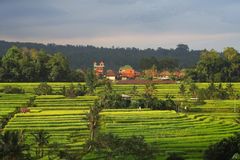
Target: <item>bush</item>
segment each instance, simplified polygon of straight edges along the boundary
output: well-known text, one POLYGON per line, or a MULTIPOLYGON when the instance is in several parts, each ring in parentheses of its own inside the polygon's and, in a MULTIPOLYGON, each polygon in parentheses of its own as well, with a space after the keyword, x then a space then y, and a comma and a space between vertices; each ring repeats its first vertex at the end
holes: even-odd
POLYGON ((46 83, 40 83, 38 87, 36 88, 34 88, 35 94, 38 95, 48 95, 52 94, 52 87, 46 83))
POLYGON ((143 136, 133 136, 126 138, 121 138, 111 133, 107 133, 109 134, 100 134, 92 144, 94 144, 95 149, 93 153, 95 154, 97 158, 112 159, 126 159, 145 160, 153 160, 155 159, 154 152, 152 146, 146 143, 143 136))
POLYGON ((76 88, 72 83, 69 88, 67 88, 64 86, 63 85, 61 92, 62 92, 62 96, 63 95, 70 98, 75 98, 77 96, 84 96, 87 92, 87 87, 84 85, 78 84, 76 88))
POLYGON ((34 96, 35 97, 30 97, 28 101, 27 102, 25 107, 36 107, 35 101, 36 97, 34 96))
POLYGON ((152 96, 143 96, 143 98, 142 99, 138 99, 137 102, 138 107, 145 108, 149 108, 153 110, 176 110, 177 112, 178 107, 176 103, 174 102, 176 101, 173 101, 171 96, 167 96, 166 98, 168 99, 164 100, 160 100, 156 97, 152 96))
POLYGON ((87 89, 86 85, 81 85, 80 82, 77 86, 76 91, 75 91, 77 96, 83 96, 87 94, 87 89))
POLYGON ((155 97, 147 97, 147 98, 145 97, 141 99, 138 99, 137 104, 138 102, 138 107, 144 108, 159 109, 160 109, 159 102, 159 100, 155 97))
POLYGON ((207 160, 221 160, 219 159, 226 160, 230 160, 238 153, 239 155, 240 147, 240 134, 235 134, 237 135, 227 138, 225 138, 219 142, 215 144, 209 146, 209 148, 205 151, 204 155, 204 159, 207 160))
POLYGON ((65 95, 64 96, 71 98, 75 98, 77 96, 75 92, 75 88, 73 84, 71 84, 69 88, 70 89, 65 89, 65 95))
POLYGON ((184 158, 176 154, 177 153, 173 153, 169 155, 166 160, 184 160, 184 158))
POLYGON ((235 91, 232 84, 230 83, 227 84, 225 88, 224 88, 222 84, 220 83, 217 85, 213 84, 215 83, 210 83, 208 87, 206 88, 198 88, 194 83, 190 85, 189 92, 191 95, 191 96, 195 98, 195 97, 199 99, 198 100, 199 104, 203 104, 204 102, 204 100, 209 99, 213 100, 218 99, 224 100, 227 99, 234 99, 238 98, 238 96, 235 91))
POLYGON ((4 93, 9 94, 24 94, 25 93, 24 89, 16 87, 9 86, 5 86, 3 90, 4 93))
POLYGON ((101 102, 101 106, 104 108, 112 109, 115 108, 129 108, 131 104, 131 100, 130 98, 128 99, 124 98, 121 94, 117 94, 116 92, 105 92, 105 93, 101 95, 99 101, 101 102))

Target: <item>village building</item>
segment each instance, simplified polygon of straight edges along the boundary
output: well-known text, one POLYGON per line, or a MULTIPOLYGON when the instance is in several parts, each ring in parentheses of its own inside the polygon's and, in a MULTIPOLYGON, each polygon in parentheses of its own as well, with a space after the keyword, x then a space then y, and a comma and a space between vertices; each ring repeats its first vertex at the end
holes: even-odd
POLYGON ((103 76, 104 74, 104 68, 105 66, 103 61, 101 61, 98 65, 97 62, 95 62, 93 63, 95 74, 98 76, 103 76))
POLYGON ((181 79, 185 76, 185 72, 183 70, 179 70, 171 72, 166 70, 161 72, 160 71, 159 78, 159 79, 164 80, 168 80, 172 79, 173 80, 177 80, 181 79))
POLYGON ((107 70, 106 74, 106 78, 110 80, 115 81, 116 79, 116 75, 114 71, 112 70, 107 70))
POLYGON ((160 71, 159 78, 162 80, 170 80, 172 74, 168 71, 166 70, 161 72, 160 71))
POLYGON ((143 76, 146 78, 149 78, 154 79, 158 77, 158 73, 157 68, 158 67, 154 66, 152 68, 144 70, 143 72, 143 76))
POLYGON ((130 65, 126 65, 122 67, 120 67, 119 72, 120 76, 122 80, 133 79, 137 78, 136 77, 136 72, 130 65))
POLYGON ((185 72, 182 70, 178 70, 180 71, 175 71, 173 74, 173 76, 177 79, 181 79, 185 76, 185 72))

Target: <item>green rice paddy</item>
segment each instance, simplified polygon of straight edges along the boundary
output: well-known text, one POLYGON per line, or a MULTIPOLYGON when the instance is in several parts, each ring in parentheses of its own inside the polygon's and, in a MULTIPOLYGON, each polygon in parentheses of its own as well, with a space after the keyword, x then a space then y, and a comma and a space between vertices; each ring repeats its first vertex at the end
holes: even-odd
MULTIPOLYGON (((186 113, 177 113, 174 111, 159 111, 131 109, 109 109, 101 112, 101 132, 111 132, 122 137, 127 137, 133 135, 143 135, 148 143, 151 143, 157 150, 156 155, 159 160, 165 159, 168 153, 176 152, 184 157, 188 160, 198 160, 202 159, 203 151, 211 144, 240 131, 240 125, 234 120, 240 115, 235 111, 240 105, 240 100, 207 100, 205 105, 192 106, 192 112, 186 113)), ((66 146, 71 150, 77 150, 81 148, 89 134, 87 127, 86 114, 90 106, 92 106, 97 96, 83 96, 71 99, 60 95, 49 95, 45 96, 36 96, 36 107, 31 107, 29 113, 19 113, 14 116, 5 127, 4 130, 25 130, 27 135, 34 131, 42 129, 47 131, 51 134, 50 143, 56 142, 66 146)), ((34 96, 33 92, 39 83, 0 83, 0 89, 8 85, 21 87, 27 92, 24 94, 6 94, 0 93, 0 120, 5 116, 14 111, 16 107, 20 107, 25 104, 29 97, 34 96)), ((156 94, 158 98, 164 98, 166 94, 174 95, 176 99, 182 99, 179 95, 179 84, 161 84, 156 86, 156 94)), ((114 85, 113 88, 116 92, 128 94, 134 85, 114 85)), ((59 92, 63 85, 67 86, 71 83, 49 83, 53 88, 55 94, 59 92)), ((144 91, 144 85, 136 85, 138 92, 141 93, 144 91)), ((240 84, 236 83, 233 87, 240 92, 240 84)), ((208 83, 200 83, 199 87, 206 87, 208 83)), ((28 143, 31 143, 33 137, 27 136, 28 143)), ((101 87, 95 92, 99 93, 104 89, 101 87)))

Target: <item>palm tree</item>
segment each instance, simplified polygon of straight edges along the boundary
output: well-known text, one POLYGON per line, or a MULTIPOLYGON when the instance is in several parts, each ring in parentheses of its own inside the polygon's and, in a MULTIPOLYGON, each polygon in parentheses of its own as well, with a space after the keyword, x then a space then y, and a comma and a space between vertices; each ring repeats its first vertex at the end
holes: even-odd
POLYGON ((89 94, 92 95, 93 95, 95 90, 97 86, 97 77, 95 73, 92 69, 88 69, 85 75, 86 86, 87 86, 89 94))
POLYGON ((95 107, 90 107, 90 111, 87 115, 87 118, 89 123, 88 127, 90 131, 90 139, 92 142, 95 138, 97 130, 99 126, 99 118, 100 118, 99 114, 101 110, 98 107, 94 106, 95 107))
POLYGON ((190 93, 192 97, 196 98, 198 89, 197 85, 195 83, 191 83, 189 89, 189 93, 190 93))
POLYGON ((90 133, 89 139, 85 147, 83 155, 91 151, 94 145, 94 142, 96 138, 98 129, 99 127, 99 123, 100 115, 99 115, 102 109, 102 105, 101 102, 100 102, 96 100, 95 103, 96 104, 92 107, 90 107, 90 110, 88 114, 87 112, 86 118, 88 122, 88 126, 90 133))
POLYGON ((42 158, 44 155, 44 147, 46 147, 49 143, 49 137, 50 139, 51 135, 49 135, 49 133, 43 130, 39 130, 41 131, 38 131, 34 133, 32 133, 32 135, 34 138, 37 145, 35 153, 36 153, 36 157, 38 158, 42 158))
POLYGON ((0 159, 5 160, 20 160, 27 159, 27 155, 23 152, 27 150, 28 150, 28 145, 24 144, 24 135, 22 131, 21 132, 17 131, 7 131, 3 133, 5 134, 1 134, 0 137, 0 159))

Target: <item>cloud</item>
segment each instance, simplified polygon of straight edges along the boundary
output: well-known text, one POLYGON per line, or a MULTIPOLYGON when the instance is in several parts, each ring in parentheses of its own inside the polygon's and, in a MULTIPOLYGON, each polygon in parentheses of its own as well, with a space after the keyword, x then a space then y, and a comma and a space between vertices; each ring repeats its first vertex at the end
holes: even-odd
MULTIPOLYGON (((197 47, 204 48, 205 43, 196 39, 193 41, 179 38, 179 35, 184 38, 184 35, 199 37, 209 38, 218 35, 228 35, 228 41, 237 46, 237 39, 233 35, 239 35, 240 21, 237 16, 240 14, 240 1, 236 0, 201 0, 176 0, 172 1, 166 0, 92 0, 43 0, 39 1, 23 0, 0 0, 0 38, 4 37, 13 40, 15 39, 37 41, 46 40, 60 42, 79 43, 83 42, 85 43, 111 46, 115 42, 119 42, 119 45, 128 45, 120 42, 125 38, 129 45, 133 46, 148 47, 157 47, 162 44, 166 46, 170 46, 174 43, 185 41, 197 47), (160 42, 157 37, 165 37, 160 42), (144 38, 139 42, 140 37, 147 37, 150 39, 144 38), (197 46, 195 42, 202 44, 197 46), (157 35, 155 38, 153 35, 157 35)), ((226 42, 223 38, 216 37, 220 39, 210 40, 216 42, 211 44, 217 48, 221 48, 226 42)))

